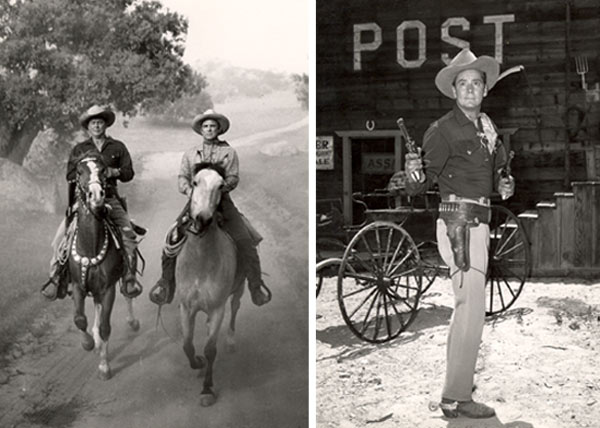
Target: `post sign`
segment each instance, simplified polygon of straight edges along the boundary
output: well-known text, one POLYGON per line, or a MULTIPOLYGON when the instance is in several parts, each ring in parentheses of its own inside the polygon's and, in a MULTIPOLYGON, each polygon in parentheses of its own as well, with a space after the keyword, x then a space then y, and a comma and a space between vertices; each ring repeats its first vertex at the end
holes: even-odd
POLYGON ((393 174, 395 171, 394 164, 395 166, 395 160, 394 153, 362 153, 362 163, 361 172, 368 174, 393 174))
POLYGON ((317 136, 316 147, 316 156, 317 170, 334 170, 334 136, 317 136))

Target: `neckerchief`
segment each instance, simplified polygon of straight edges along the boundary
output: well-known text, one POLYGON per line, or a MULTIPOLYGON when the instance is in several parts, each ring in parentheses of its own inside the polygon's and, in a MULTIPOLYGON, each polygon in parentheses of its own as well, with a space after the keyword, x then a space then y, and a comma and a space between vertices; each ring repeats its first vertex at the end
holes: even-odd
POLYGON ((496 131, 490 118, 484 113, 480 113, 480 114, 477 120, 477 127, 478 131, 477 133, 482 145, 487 148, 490 153, 494 152, 498 135, 496 131))

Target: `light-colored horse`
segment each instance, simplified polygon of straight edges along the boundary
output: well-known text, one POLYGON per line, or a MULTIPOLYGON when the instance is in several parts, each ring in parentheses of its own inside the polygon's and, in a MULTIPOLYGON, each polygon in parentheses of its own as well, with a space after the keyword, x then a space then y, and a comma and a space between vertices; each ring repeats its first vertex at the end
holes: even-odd
MULTIPOLYGON (((101 355, 98 376, 105 381, 112 376, 108 360, 108 342, 111 330, 110 318, 115 298, 115 284, 121 277, 124 267, 123 257, 119 252, 109 231, 107 221, 108 209, 105 203, 105 166, 100 155, 87 155, 77 162, 76 192, 77 198, 76 225, 68 260, 71 279, 73 286, 73 298, 75 307, 74 324, 82 331, 82 347, 88 351, 94 349, 101 355), (87 331, 88 322, 85 313, 85 296, 90 293, 94 299, 95 318, 91 336, 87 331)), ((128 311, 127 321, 132 330, 139 331, 139 321, 134 317, 132 299, 126 298, 128 311)))
POLYGON ((195 223, 198 234, 187 232, 187 239, 178 258, 176 269, 177 290, 180 300, 180 311, 184 340, 183 348, 192 369, 206 369, 200 405, 211 406, 216 400, 216 395, 213 389, 213 367, 216 356, 218 335, 224 316, 227 301, 231 295, 231 316, 227 338, 228 348, 232 350, 234 346, 235 320, 240 304, 245 276, 243 269, 238 265, 235 242, 218 225, 215 216, 221 197, 221 192, 224 184, 223 171, 214 165, 200 164, 195 168, 189 213, 190 217, 195 223), (204 357, 197 356, 193 343, 195 320, 198 310, 207 313, 208 337, 204 350, 204 357))

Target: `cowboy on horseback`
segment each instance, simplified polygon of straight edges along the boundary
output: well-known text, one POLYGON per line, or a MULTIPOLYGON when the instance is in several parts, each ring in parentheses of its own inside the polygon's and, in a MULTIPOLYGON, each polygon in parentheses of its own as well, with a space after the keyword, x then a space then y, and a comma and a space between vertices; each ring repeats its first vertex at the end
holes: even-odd
POLYGON ((70 223, 76 210, 74 210, 76 186, 77 162, 85 153, 100 155, 106 165, 106 202, 110 207, 109 217, 121 234, 122 243, 127 257, 126 270, 124 274, 121 289, 123 295, 130 298, 136 297, 142 292, 142 288, 136 278, 136 261, 137 235, 131 222, 124 203, 117 191, 117 181, 128 182, 132 180, 134 172, 130 155, 124 143, 106 135, 106 129, 114 123, 115 115, 109 108, 95 105, 81 115, 79 121, 82 127, 87 130, 90 137, 73 148, 69 157, 66 177, 69 184, 69 200, 66 218, 62 222, 53 241, 53 255, 51 261, 50 278, 43 286, 41 291, 44 296, 50 300, 66 297, 68 282, 68 269, 64 267, 68 254, 64 253, 70 248, 67 243, 70 239, 70 223))
POLYGON ((271 298, 270 292, 262 280, 259 255, 256 247, 262 238, 256 234, 242 214, 238 211, 229 194, 239 184, 239 163, 236 151, 226 142, 217 138, 228 130, 230 125, 229 118, 210 110, 193 118, 192 129, 203 137, 202 143, 185 152, 181 164, 178 180, 179 191, 188 197, 188 202, 167 236, 167 244, 163 250, 162 261, 162 276, 150 292, 150 300, 159 305, 172 302, 175 289, 175 274, 176 258, 181 247, 176 244, 181 242, 188 229, 194 234, 194 224, 190 220, 188 215, 195 165, 206 163, 217 165, 224 170, 224 183, 220 208, 222 215, 224 229, 235 242, 239 255, 245 266, 249 289, 253 303, 260 306, 269 302, 271 298))

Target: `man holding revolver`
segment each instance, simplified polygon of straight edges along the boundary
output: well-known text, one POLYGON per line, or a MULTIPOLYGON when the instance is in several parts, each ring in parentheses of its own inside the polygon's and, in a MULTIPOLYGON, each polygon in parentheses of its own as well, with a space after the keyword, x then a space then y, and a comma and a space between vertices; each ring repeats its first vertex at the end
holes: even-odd
POLYGON ((489 245, 490 195, 496 189, 505 200, 514 194, 514 179, 505 173, 508 157, 493 122, 481 109, 482 102, 498 79, 500 65, 495 59, 487 56, 476 57, 469 49, 462 49, 451 62, 438 73, 435 80, 436 86, 444 95, 457 101, 452 110, 431 125, 424 135, 423 160, 419 154, 406 154, 407 192, 413 195, 426 191, 434 183, 438 184, 441 198, 440 213, 436 226, 438 249, 445 263, 449 265, 454 295, 454 309, 447 342, 447 362, 445 383, 442 394, 441 408, 446 417, 454 418, 460 415, 472 418, 488 418, 495 415, 494 409, 472 400, 473 379, 485 316, 485 287, 489 245))

